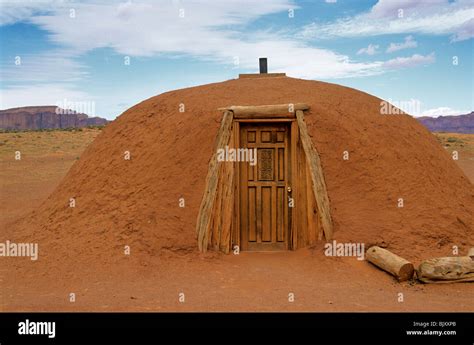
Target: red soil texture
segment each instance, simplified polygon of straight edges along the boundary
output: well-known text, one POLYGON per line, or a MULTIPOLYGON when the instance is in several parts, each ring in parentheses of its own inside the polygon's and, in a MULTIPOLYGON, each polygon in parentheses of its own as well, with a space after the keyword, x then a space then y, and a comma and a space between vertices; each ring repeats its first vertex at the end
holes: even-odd
POLYGON ((474 187, 430 132, 409 115, 380 115, 380 99, 354 89, 328 83, 283 77, 273 78, 239 79, 168 92, 151 98, 132 107, 107 126, 76 162, 58 187, 35 212, 5 231, 0 241, 39 242, 41 260, 36 263, 14 260, 9 270, 20 275, 50 276, 53 272, 64 279, 80 276, 82 271, 106 271, 108 266, 123 263, 123 248, 127 244, 131 249, 130 261, 144 264, 154 257, 164 260, 171 255, 185 256, 193 260, 214 258, 216 254, 199 254, 195 237, 195 224, 204 188, 209 161, 213 153, 215 139, 222 115, 218 108, 233 105, 260 105, 304 102, 311 105, 305 119, 314 144, 320 154, 328 191, 334 225, 334 239, 340 242, 364 242, 367 248, 373 244, 381 245, 413 262, 437 256, 449 256, 455 244, 463 254, 474 244, 474 187), (68 207, 71 196, 76 199, 76 208, 68 207), (132 159, 124 160, 124 151, 129 151, 132 159), (181 196, 185 201, 185 207, 178 207, 181 196), (349 151, 349 160, 343 160, 344 151, 349 151), (403 198, 404 207, 398 207, 398 198, 403 198), (180 113, 180 105, 184 105, 185 111, 180 113))

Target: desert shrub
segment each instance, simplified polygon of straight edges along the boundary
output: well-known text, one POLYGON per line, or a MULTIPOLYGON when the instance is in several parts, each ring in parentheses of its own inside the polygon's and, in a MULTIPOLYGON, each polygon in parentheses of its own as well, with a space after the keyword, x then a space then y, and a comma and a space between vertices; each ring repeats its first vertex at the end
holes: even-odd
POLYGON ((452 143, 462 143, 464 142, 460 139, 453 137, 448 137, 447 140, 447 142, 452 143))
POLYGON ((85 128, 92 129, 96 129, 101 130, 106 126, 104 125, 90 125, 85 128))

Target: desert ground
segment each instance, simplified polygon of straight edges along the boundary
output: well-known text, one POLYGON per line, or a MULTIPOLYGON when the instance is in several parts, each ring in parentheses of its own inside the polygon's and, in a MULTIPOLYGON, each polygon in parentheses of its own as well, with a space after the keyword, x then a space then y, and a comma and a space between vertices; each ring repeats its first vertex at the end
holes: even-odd
POLYGON ((474 134, 443 133, 435 133, 438 140, 448 152, 453 153, 453 151, 457 151, 459 155, 459 159, 457 161, 458 164, 469 179, 474 184, 474 134))
MULTIPOLYGON (((446 284, 423 284, 416 282, 397 283, 395 279, 364 261, 359 261, 354 258, 332 258, 324 256, 322 245, 292 252, 266 253, 245 253, 227 255, 212 253, 190 255, 179 251, 165 250, 147 260, 134 260, 132 255, 117 266, 91 269, 87 267, 71 267, 69 275, 55 275, 55 269, 48 268, 48 278, 37 281, 31 276, 10 276, 6 267, 14 258, 2 258, 0 269, 0 310, 7 311, 474 311, 474 288, 470 283, 446 284), (76 293, 75 302, 70 302, 70 293, 76 293)), ((55 188, 84 149, 101 131, 97 129, 85 129, 81 131, 59 131, 0 133, 0 229, 8 229, 10 225, 35 209, 55 188), (23 154, 19 162, 12 159, 16 150, 23 154)), ((474 135, 438 133, 437 138, 448 151, 459 151, 458 164, 474 184, 474 135)), ((36 264, 38 276, 43 276, 40 259, 36 264)))

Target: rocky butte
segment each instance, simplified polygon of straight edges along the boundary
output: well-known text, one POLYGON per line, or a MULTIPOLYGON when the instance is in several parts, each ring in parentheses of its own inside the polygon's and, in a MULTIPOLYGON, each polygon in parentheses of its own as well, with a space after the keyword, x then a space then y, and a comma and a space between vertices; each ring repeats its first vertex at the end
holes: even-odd
POLYGON ((23 107, 0 110, 0 128, 10 130, 14 129, 23 130, 54 129, 59 128, 77 128, 91 126, 98 126, 107 124, 108 120, 98 117, 90 117, 83 113, 78 113, 74 111, 62 109, 55 106, 30 106, 28 107, 23 107))
POLYGON ((457 133, 474 134, 474 111, 469 114, 454 116, 440 116, 435 118, 431 117, 420 117, 416 119, 419 121, 432 132, 448 132, 457 133))

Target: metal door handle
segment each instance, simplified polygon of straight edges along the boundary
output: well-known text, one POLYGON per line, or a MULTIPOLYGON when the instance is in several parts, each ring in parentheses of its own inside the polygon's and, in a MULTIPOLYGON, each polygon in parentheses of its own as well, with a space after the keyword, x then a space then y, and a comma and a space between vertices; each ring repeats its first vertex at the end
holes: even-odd
POLYGON ((292 189, 289 185, 287 188, 288 193, 291 193, 292 191, 292 189))

